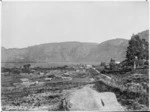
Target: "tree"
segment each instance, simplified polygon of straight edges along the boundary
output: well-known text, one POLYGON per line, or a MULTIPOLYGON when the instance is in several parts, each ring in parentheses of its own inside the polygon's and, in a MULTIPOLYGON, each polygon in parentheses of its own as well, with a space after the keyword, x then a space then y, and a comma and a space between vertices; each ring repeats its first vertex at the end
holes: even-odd
POLYGON ((148 60, 149 55, 148 52, 148 42, 144 40, 146 39, 140 39, 139 35, 133 35, 129 41, 129 46, 127 48, 126 55, 126 59, 129 67, 130 66, 137 68, 135 67, 139 66, 139 60, 148 60))
POLYGON ((101 62, 100 66, 104 66, 105 68, 106 64, 105 62, 101 62))
POLYGON ((142 58, 140 59, 143 59, 148 60, 149 58, 149 46, 148 42, 144 39, 142 39, 142 51, 141 56, 142 58))
POLYGON ((32 65, 29 64, 25 64, 27 65, 23 65, 23 72, 28 73, 30 72, 30 66, 32 65))
POLYGON ((109 65, 110 66, 110 70, 114 70, 115 66, 115 60, 111 58, 109 65))

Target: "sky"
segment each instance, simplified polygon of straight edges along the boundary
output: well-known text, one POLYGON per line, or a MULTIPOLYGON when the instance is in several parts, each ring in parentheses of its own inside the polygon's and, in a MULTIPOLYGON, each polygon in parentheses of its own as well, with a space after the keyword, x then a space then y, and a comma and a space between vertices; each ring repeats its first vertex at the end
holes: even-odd
POLYGON ((76 2, 74 1, 70 2, 60 1, 50 1, 44 2, 36 1, 27 1, 23 2, 15 1, 8 1, 6 2, 2 2, 2 46, 6 48, 22 48, 30 46, 35 45, 46 43, 57 42, 73 41, 86 42, 93 42, 100 43, 107 40, 118 38, 130 39, 133 33, 135 34, 148 29, 149 27, 148 15, 149 13, 148 6, 148 2, 142 1, 136 1, 120 2, 114 1, 116 2, 92 1, 85 1, 87 2, 80 1, 76 2))

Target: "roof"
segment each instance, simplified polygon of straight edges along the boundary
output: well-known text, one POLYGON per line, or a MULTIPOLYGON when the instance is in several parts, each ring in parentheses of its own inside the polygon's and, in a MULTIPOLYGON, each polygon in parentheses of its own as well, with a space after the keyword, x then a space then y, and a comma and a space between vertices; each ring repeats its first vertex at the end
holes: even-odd
POLYGON ((23 79, 19 79, 24 82, 26 81, 29 81, 29 79, 25 78, 21 78, 23 79))
POLYGON ((114 63, 118 64, 121 62, 117 61, 114 63))

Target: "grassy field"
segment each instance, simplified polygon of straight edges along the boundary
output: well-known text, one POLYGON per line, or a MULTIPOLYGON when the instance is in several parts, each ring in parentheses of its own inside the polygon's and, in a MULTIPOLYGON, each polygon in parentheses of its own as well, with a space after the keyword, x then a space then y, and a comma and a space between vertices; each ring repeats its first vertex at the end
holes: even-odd
MULTIPOLYGON (((2 76, 2 109, 5 110, 55 110, 59 109, 59 105, 60 105, 63 93, 63 91, 72 89, 73 88, 81 87, 82 86, 90 83, 88 77, 84 78, 77 77, 73 76, 75 75, 69 76, 73 78, 70 82, 70 80, 64 80, 61 78, 64 71, 62 70, 49 70, 47 74, 43 74, 41 75, 34 73, 27 74, 27 73, 14 74, 10 73, 11 74, 5 73, 2 76), (44 79, 47 78, 55 73, 55 76, 52 80, 48 81, 44 79), (22 83, 21 79, 25 78, 29 80, 29 82, 22 83), (34 83, 37 81, 38 81, 38 83, 34 83)), ((70 71, 71 73, 75 73, 74 71, 70 71)), ((75 74, 77 75, 81 73, 79 72, 75 74)))
POLYGON ((19 110, 50 110, 48 111, 57 110, 63 110, 62 105, 61 105, 64 93, 65 93, 69 90, 82 87, 88 84, 94 84, 94 87, 97 91, 102 92, 106 91, 113 92, 115 93, 119 102, 122 106, 126 107, 127 110, 147 110, 148 108, 149 102, 148 104, 149 92, 148 94, 149 87, 148 85, 149 81, 148 74, 148 70, 139 70, 118 75, 119 74, 105 74, 97 73, 96 69, 88 68, 84 67, 80 65, 74 67, 74 69, 68 70, 57 69, 53 70, 46 70, 36 71, 33 73, 28 74, 26 73, 15 74, 11 73, 2 73, 1 80, 2 78, 2 109, 7 111, 12 110, 16 111, 19 110), (72 80, 63 79, 64 75, 64 73, 68 73, 72 80), (50 80, 44 80, 52 76, 54 77, 50 80), (23 83, 22 79, 28 79, 28 81, 23 83), (91 78, 95 79, 93 80, 95 81, 91 81, 91 78), (41 74, 37 73, 41 71, 41 74))

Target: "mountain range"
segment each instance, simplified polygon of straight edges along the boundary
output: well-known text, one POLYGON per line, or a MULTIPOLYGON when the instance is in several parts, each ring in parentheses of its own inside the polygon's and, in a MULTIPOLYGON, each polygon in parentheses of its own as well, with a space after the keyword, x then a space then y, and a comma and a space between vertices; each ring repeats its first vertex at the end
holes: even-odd
MULTIPOLYGON (((92 63, 109 62, 111 58, 112 58, 118 61, 121 61, 125 59, 126 51, 128 45, 128 41, 130 40, 118 38, 116 39, 114 39, 102 42, 103 43, 93 43, 75 42, 76 41, 69 42, 51 43, 43 44, 32 46, 25 48, 13 48, 7 49, 3 47, 1 49, 2 59, 1 59, 3 63, 49 63, 92 63)), ((140 37, 148 41, 149 39, 149 30, 148 30, 138 33, 140 37)))

